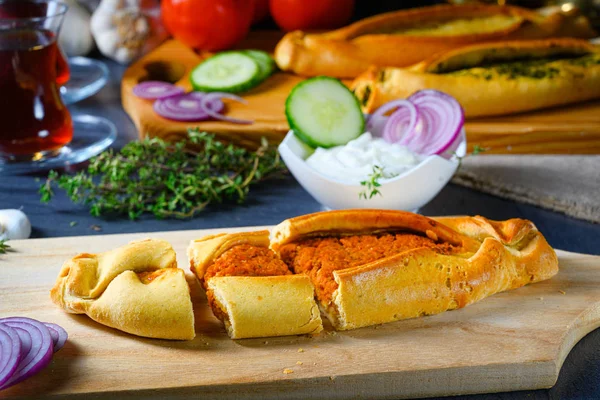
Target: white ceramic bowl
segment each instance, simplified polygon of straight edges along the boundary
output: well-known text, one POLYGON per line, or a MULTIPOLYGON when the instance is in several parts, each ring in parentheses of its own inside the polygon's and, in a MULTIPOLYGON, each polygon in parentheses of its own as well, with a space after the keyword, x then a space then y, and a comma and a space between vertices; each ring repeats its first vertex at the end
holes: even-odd
MULTIPOLYGON (((414 212, 434 198, 448 182, 458 168, 459 162, 457 156, 449 160, 436 155, 427 157, 413 168, 383 183, 379 190, 381 194, 368 199, 360 198, 359 193, 365 191, 365 187, 358 184, 350 184, 324 175, 307 164, 304 160, 314 151, 296 138, 291 130, 279 146, 280 155, 296 180, 319 202, 326 207, 332 209, 367 208, 394 209, 414 212)), ((455 153, 459 157, 463 157, 466 152, 466 142, 464 130, 460 133, 462 140, 455 153)))

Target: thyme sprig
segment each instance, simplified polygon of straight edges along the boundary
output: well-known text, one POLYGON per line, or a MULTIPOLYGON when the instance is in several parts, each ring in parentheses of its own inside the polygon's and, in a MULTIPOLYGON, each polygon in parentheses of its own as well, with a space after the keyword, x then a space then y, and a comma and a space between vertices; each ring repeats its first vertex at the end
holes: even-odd
POLYGON ((158 218, 191 218, 211 204, 233 202, 242 203, 246 200, 251 185, 282 173, 286 169, 277 151, 263 139, 259 148, 253 151, 217 140, 214 135, 194 129, 189 131, 187 140, 175 143, 169 143, 157 138, 147 139, 129 143, 119 153, 109 150, 92 159, 86 170, 70 176, 51 171, 39 190, 42 202, 49 202, 52 198, 56 187, 64 190, 73 202, 86 205, 94 216, 111 214, 126 215, 131 219, 136 219, 146 212, 158 218))
POLYGON ((379 179, 383 178, 383 168, 374 164, 372 174, 368 175, 368 179, 360 182, 361 186, 365 187, 365 190, 359 192, 359 198, 362 198, 366 200, 372 198, 377 195, 382 195, 378 189, 381 185, 379 179))
POLYGON ((490 149, 489 147, 483 147, 478 144, 474 145, 472 153, 468 153, 463 156, 458 156, 455 152, 454 155, 457 158, 458 162, 457 172, 459 171, 462 166, 463 159, 468 156, 472 156, 484 153, 490 149))
POLYGON ((489 148, 486 148, 481 146, 477 144, 476 145, 475 144, 472 152, 471 155, 477 155, 485 152, 489 150, 489 148))
POLYGON ((10 251, 11 247, 10 245, 6 244, 6 240, 0 240, 0 254, 4 254, 8 251, 10 251))
MULTIPOLYGON (((360 182, 361 186, 365 187, 365 190, 359 192, 359 198, 367 200, 372 198, 377 195, 382 196, 378 188, 382 185, 379 180, 384 177, 383 172, 383 168, 376 165, 373 165, 373 171, 369 176, 368 174, 368 179, 360 182)), ((479 145, 475 145, 471 154, 469 155, 475 155, 480 154, 486 152, 490 148, 486 148, 479 145)), ((459 164, 458 168, 462 167, 462 161, 465 156, 461 157, 457 156, 459 164)))

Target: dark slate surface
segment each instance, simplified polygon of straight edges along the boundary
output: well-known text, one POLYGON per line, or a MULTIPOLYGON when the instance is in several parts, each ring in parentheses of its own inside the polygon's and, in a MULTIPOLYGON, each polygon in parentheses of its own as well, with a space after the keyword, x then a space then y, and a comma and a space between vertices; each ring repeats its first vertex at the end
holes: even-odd
MULTIPOLYGON (((33 237, 50 237, 178 230, 275 224, 286 218, 321 210, 321 206, 315 201, 290 177, 255 188, 248 203, 242 206, 224 206, 211 209, 192 220, 155 220, 150 217, 135 221, 91 217, 84 208, 72 204, 61 193, 48 205, 40 204, 37 190, 44 173, 20 176, 0 176, 0 208, 22 208, 33 224, 33 237), (101 231, 92 230, 91 225, 100 226, 101 231), (72 221, 78 222, 75 226, 71 226, 72 221)), ((573 219, 560 214, 498 198, 453 185, 448 185, 433 201, 420 211, 426 215, 480 214, 493 219, 503 219, 518 217, 532 220, 545 235, 553 247, 570 251, 600 255, 600 226, 573 219)), ((600 330, 596 330, 581 340, 571 352, 564 364, 557 383, 552 389, 534 391, 458 397, 462 399, 587 399, 600 398, 600 330)), ((71 107, 72 113, 86 113, 107 117, 119 127, 119 136, 114 146, 117 148, 137 137, 133 125, 121 108, 119 82, 124 68, 109 62, 111 73, 111 83, 95 96, 71 107)))

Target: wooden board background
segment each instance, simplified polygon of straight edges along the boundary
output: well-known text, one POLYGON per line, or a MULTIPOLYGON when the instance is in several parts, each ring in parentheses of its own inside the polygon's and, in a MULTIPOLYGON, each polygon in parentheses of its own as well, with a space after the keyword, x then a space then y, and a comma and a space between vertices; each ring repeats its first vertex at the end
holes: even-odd
MULTIPOLYGON (((212 121, 191 123, 170 121, 154 113, 151 101, 138 98, 132 94, 132 89, 139 81, 150 79, 168 80, 190 90, 189 73, 207 54, 199 55, 175 40, 170 40, 129 67, 124 74, 122 82, 122 97, 123 107, 132 119, 141 136, 159 137, 174 140, 183 135, 190 126, 220 134, 223 138, 245 145, 254 145, 263 136, 274 142, 280 142, 289 128, 284 114, 284 103, 291 89, 304 78, 287 73, 276 73, 265 82, 242 96, 248 101, 247 105, 227 101, 227 115, 256 121, 250 125, 243 125, 212 121)), ((504 153, 575 154, 600 154, 600 101, 596 101, 523 114, 471 120, 465 124, 470 152, 475 144, 489 149, 486 154, 504 153)), ((271 51, 281 36, 280 32, 252 32, 238 48, 258 48, 271 51)))
POLYGON ((327 323, 324 332, 312 338, 304 336, 230 341, 221 325, 212 315, 204 297, 188 270, 185 250, 190 240, 218 230, 155 233, 10 241, 15 251, 0 256, 0 317, 20 315, 60 324, 70 333, 69 341, 55 356, 49 367, 25 382, 1 392, 0 398, 115 398, 196 398, 253 399, 276 398, 402 398, 544 388, 554 385, 565 356, 579 339, 600 325, 600 257, 560 252, 560 272, 551 280, 496 295, 468 307, 439 315, 335 333, 327 323), (80 252, 101 252, 144 237, 158 237, 170 241, 177 252, 179 265, 187 271, 194 304, 197 336, 193 341, 173 341, 139 338, 98 324, 83 315, 69 315, 50 302, 49 293, 63 261, 80 252), (289 374, 282 373, 288 368, 294 371, 289 374))

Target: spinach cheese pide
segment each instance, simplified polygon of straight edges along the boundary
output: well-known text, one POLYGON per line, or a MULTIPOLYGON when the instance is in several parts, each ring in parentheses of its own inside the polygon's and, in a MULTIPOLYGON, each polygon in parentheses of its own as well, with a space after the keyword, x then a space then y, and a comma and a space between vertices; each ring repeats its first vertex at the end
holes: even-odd
POLYGON ((438 5, 391 12, 370 17, 336 30, 319 33, 296 31, 287 33, 277 45, 274 55, 275 60, 281 69, 305 76, 332 76, 340 78, 355 78, 372 65, 380 67, 407 67, 438 53, 478 43, 517 40, 527 40, 566 37, 591 38, 597 35, 590 25, 588 20, 575 10, 563 12, 558 6, 536 11, 514 6, 475 4, 459 5, 442 4, 438 5))
POLYGON ((443 91, 456 98, 463 107, 467 117, 502 115, 534 110, 600 98, 600 48, 584 40, 570 39, 549 39, 542 40, 515 42, 502 42, 474 45, 438 54, 409 68, 371 68, 352 82, 352 87, 366 113, 393 99, 408 97, 414 92, 427 88, 443 91))

